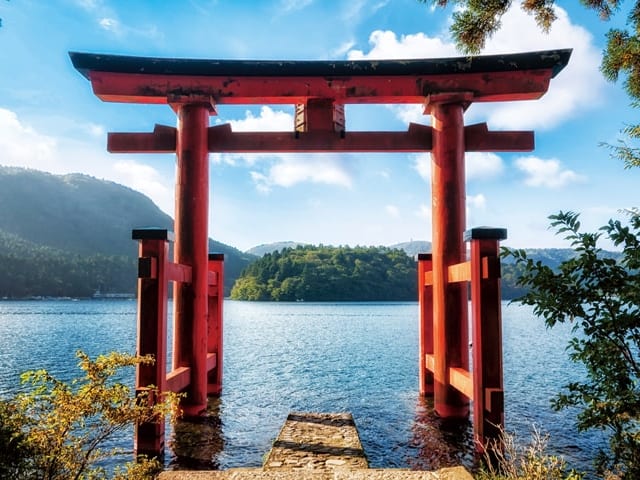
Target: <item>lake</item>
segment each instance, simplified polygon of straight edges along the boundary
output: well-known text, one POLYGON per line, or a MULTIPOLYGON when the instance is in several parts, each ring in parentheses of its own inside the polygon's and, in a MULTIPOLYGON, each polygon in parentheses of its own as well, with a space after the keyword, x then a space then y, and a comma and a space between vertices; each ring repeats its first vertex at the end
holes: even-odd
MULTIPOLYGON (((256 303, 225 300, 223 396, 210 401, 209 415, 196 424, 180 423, 167 460, 173 466, 193 468, 224 468, 260 465, 290 411, 352 412, 371 466, 429 469, 462 463, 472 467, 474 460, 470 422, 443 422, 432 415, 430 402, 417 396, 418 303, 256 303)), ((66 380, 77 374, 75 351, 81 349, 93 356, 115 350, 134 353, 136 336, 136 302, 131 300, 0 301, 0 397, 19 391, 19 374, 26 369, 44 368, 66 380)), ((565 349, 571 331, 563 324, 547 331, 542 321, 533 316, 529 307, 503 303, 504 376, 506 428, 527 441, 533 425, 550 435, 550 451, 563 455, 572 466, 585 470, 604 440, 596 433, 578 434, 574 426, 574 412, 553 412, 549 401, 566 383, 580 377, 582 370, 568 360, 565 349)), ((130 432, 115 440, 117 444, 131 451, 130 432)))

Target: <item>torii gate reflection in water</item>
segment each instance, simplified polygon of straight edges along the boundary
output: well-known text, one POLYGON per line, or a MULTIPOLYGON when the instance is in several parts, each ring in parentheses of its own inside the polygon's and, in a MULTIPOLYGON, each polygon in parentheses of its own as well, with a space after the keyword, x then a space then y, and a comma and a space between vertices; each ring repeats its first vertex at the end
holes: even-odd
MULTIPOLYGON (((441 417, 466 417, 473 401, 474 433, 480 447, 496 436, 504 420, 498 242, 506 237, 506 230, 481 228, 466 232, 464 151, 530 151, 534 148, 533 131, 490 132, 485 124, 464 126, 463 112, 472 103, 539 99, 547 90, 551 79, 568 64, 570 49, 505 55, 434 59, 362 61, 252 61, 165 59, 70 53, 74 67, 90 80, 95 94, 103 101, 170 105, 178 114, 178 128, 156 126, 153 133, 109 133, 109 152, 177 152, 174 262, 167 259, 171 232, 155 230, 134 230, 133 238, 140 241, 138 324, 138 355, 155 354, 156 366, 139 367, 136 376, 137 390, 153 385, 163 390, 187 392, 182 407, 187 416, 199 415, 207 408, 207 394, 220 394, 222 382, 222 258, 208 255, 209 152, 432 152, 432 254, 419 256, 420 342, 419 393, 434 396, 434 409, 441 417), (345 132, 344 104, 423 104, 433 126, 410 124, 406 132, 345 132), (228 124, 209 127, 209 116, 222 104, 295 104, 295 123, 293 132, 233 132, 228 124), (167 282, 178 282, 174 295, 174 339, 172 372, 166 374, 166 334, 167 282), (470 358, 466 282, 471 282, 473 371, 469 371, 470 358), (467 261, 465 239, 471 241, 471 260, 467 261)), ((138 426, 135 437, 135 453, 161 456, 164 449, 164 423, 138 426)))

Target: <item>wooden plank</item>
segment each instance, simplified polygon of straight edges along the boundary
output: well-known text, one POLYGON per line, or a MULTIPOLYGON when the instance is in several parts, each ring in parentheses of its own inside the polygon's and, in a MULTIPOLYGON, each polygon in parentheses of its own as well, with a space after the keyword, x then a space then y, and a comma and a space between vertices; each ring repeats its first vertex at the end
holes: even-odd
POLYGON ((206 359, 206 364, 207 372, 208 372, 216 368, 217 364, 217 355, 214 351, 214 353, 208 353, 206 359))
POLYGON ((448 283, 456 283, 471 280, 471 263, 469 261, 461 263, 448 266, 448 283))
POLYGON ((153 133, 132 133, 112 132, 108 133, 107 140, 107 150, 112 153, 136 153, 143 152, 166 153, 174 153, 176 150, 176 129, 171 127, 156 125, 153 133))
POLYGON ((426 369, 432 372, 436 371, 435 370, 435 356, 432 354, 430 354, 429 353, 425 355, 425 365, 426 369))
POLYGON ((184 283, 190 283, 192 280, 192 270, 191 266, 174 263, 170 262, 167 266, 167 275, 169 281, 174 281, 184 283))
POLYGON ((383 76, 383 75, 331 77, 319 76, 211 76, 119 73, 99 71, 91 71, 89 75, 95 95, 104 101, 129 103, 168 104, 176 92, 197 92, 200 96, 213 99, 216 104, 246 105, 251 104, 305 104, 309 98, 327 98, 345 104, 421 104, 431 94, 442 92, 474 92, 474 102, 526 100, 538 99, 546 92, 553 74, 552 69, 539 69, 481 73, 457 73, 434 75, 383 76))
POLYGON ((531 151, 535 148, 534 131, 503 131, 489 132, 486 122, 478 124, 465 126, 464 133, 466 151, 487 152, 494 152, 531 151))
POLYGON ((471 400, 473 400, 474 394, 474 389, 472 377, 471 373, 465 369, 452 367, 453 368, 449 368, 449 384, 464 395, 471 400))
POLYGON ((186 388, 190 383, 191 368, 187 367, 178 367, 167 374, 166 378, 166 382, 167 390, 173 392, 180 392, 186 388))
POLYGON ((482 258, 482 280, 493 279, 497 279, 501 278, 501 266, 499 257, 495 256, 488 256, 482 258))

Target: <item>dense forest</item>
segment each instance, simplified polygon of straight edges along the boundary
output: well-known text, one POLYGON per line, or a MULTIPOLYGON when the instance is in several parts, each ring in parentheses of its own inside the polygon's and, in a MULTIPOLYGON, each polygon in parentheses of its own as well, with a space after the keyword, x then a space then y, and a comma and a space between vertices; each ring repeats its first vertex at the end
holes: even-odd
MULTIPOLYGON (((121 185, 80 174, 54 175, 33 170, 0 166, 0 297, 19 298, 35 296, 56 296, 87 297, 99 290, 103 293, 134 293, 136 285, 137 245, 131 238, 131 229, 147 226, 172 229, 173 220, 144 195, 121 185)), ((225 253, 225 291, 227 295, 241 270, 256 257, 210 239, 209 246, 211 252, 225 253)))
POLYGON ((242 300, 275 301, 366 301, 413 300, 417 299, 416 262, 402 250, 383 247, 355 247, 299 246, 267 254, 247 267, 237 281, 231 292, 231 298, 242 300))
MULTIPOLYGON (((281 244, 261 245, 262 250, 271 251, 245 269, 232 290, 230 298, 242 300, 275 301, 312 301, 417 300, 417 268, 414 252, 430 250, 430 245, 425 242, 408 242, 394 247, 334 247, 301 245, 281 248, 281 244)), ((502 298, 506 300, 518 298, 526 293, 525 289, 516 284, 523 268, 515 264, 512 258, 507 257, 502 260, 502 279, 501 286, 502 298)), ((554 268, 575 255, 572 249, 526 249, 527 255, 535 261, 554 268)), ((605 256, 616 258, 620 255, 612 252, 604 252, 605 256)))

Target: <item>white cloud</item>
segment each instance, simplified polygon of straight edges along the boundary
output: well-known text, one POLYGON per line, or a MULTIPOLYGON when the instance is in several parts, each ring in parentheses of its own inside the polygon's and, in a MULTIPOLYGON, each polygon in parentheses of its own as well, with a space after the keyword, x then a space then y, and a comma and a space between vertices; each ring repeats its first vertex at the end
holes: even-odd
POLYGON ((432 216, 432 211, 431 207, 426 204, 421 204, 416 214, 417 217, 428 220, 431 220, 432 216))
MULTIPOLYGON (((467 180, 483 180, 495 177, 501 174, 504 170, 504 166, 501 158, 497 155, 493 153, 475 152, 470 152, 465 154, 465 172, 467 180)), ((415 154, 413 158, 414 163, 413 167, 426 182, 431 182, 431 152, 422 152, 424 153, 415 154)))
POLYGON ((231 124, 233 131, 287 131, 292 132, 294 129, 294 124, 293 115, 284 111, 274 110, 268 106, 262 106, 259 115, 255 116, 251 111, 245 111, 245 119, 235 120, 231 120, 227 123, 231 124))
POLYGON ((281 0, 278 10, 281 14, 285 14, 304 9, 305 8, 313 3, 313 0, 281 0))
POLYGON ((465 168, 466 172, 466 179, 469 180, 486 179, 495 177, 501 174, 504 170, 504 166, 501 157, 493 153, 477 152, 470 152, 465 154, 466 162, 465 168))
POLYGON ((482 194, 474 195, 466 195, 466 202, 467 208, 471 208, 483 210, 486 206, 486 197, 482 194))
POLYGON ((515 162, 515 166, 527 175, 524 184, 535 187, 559 188, 571 183, 585 181, 584 177, 569 169, 564 169, 559 161, 555 159, 544 160, 533 156, 519 158, 515 162))
MULTIPOLYGON (((599 68, 601 57, 600 48, 594 44, 592 35, 583 27, 573 23, 564 9, 556 7, 557 18, 548 34, 542 33, 533 18, 521 10, 517 3, 503 16, 502 27, 487 43, 484 54, 492 54, 549 49, 572 48, 573 52, 566 68, 551 80, 549 91, 539 100, 528 102, 513 102, 495 107, 483 106, 482 110, 486 110, 489 124, 495 128, 525 128, 548 129, 575 115, 576 111, 592 106, 602 97, 598 94, 606 85, 599 68), (589 98, 590 102, 585 102, 584 98, 589 98)), ((475 110, 481 105, 475 104, 472 108, 475 110)))
POLYGON ((408 104, 391 104, 386 107, 391 110, 399 120, 408 125, 410 123, 417 123, 429 125, 430 121, 430 116, 424 113, 425 108, 424 105, 408 104))
POLYGON ((278 157, 278 161, 270 166, 266 174, 256 170, 249 173, 260 192, 269 192, 275 186, 288 188, 303 182, 307 182, 331 185, 349 188, 353 185, 351 176, 338 156, 328 155, 321 157, 312 157, 308 155, 283 155, 278 157))
MULTIPOLYGON (((105 151, 102 136, 99 141, 97 135, 92 135, 81 141, 60 137, 55 139, 39 132, 19 119, 16 113, 9 110, 0 108, 0 165, 37 169, 55 174, 63 174, 79 172, 99 178, 107 179, 126 185, 147 195, 164 211, 171 214, 174 208, 172 178, 164 179, 154 168, 132 160, 123 160, 121 156, 112 156, 105 151)), ((101 127, 91 123, 87 128, 79 126, 78 131, 82 133, 88 131, 97 134, 101 127)))
MULTIPOLYGON (((263 153, 255 154, 211 154, 211 160, 216 163, 224 163, 232 166, 247 165, 255 168, 249 173, 259 192, 268 193, 275 187, 288 188, 303 182, 309 182, 350 188, 352 184, 351 175, 340 157, 335 155, 303 155, 263 153)), ((228 121, 234 131, 293 131, 293 115, 285 111, 275 110, 268 106, 262 106, 258 116, 247 110, 243 119, 228 121)))
MULTIPOLYGON (((521 10, 519 4, 514 4, 502 19, 502 28, 488 42, 482 54, 499 54, 562 48, 573 48, 573 53, 568 65, 556 78, 552 79, 549 90, 540 100, 484 104, 477 103, 472 105, 466 115, 467 120, 479 118, 487 121, 491 129, 548 129, 575 115, 577 111, 591 107, 601 97, 599 93, 604 87, 605 83, 599 70, 600 49, 594 45, 592 36, 586 29, 573 23, 563 9, 556 7, 558 18, 548 34, 541 32, 534 19, 521 10)), ((370 51, 352 50, 346 54, 349 59, 431 58, 461 56, 448 33, 433 38, 421 33, 397 36, 395 32, 376 30, 369 37, 370 51)), ((424 118, 421 106, 393 106, 393 110, 399 119, 407 123, 419 121, 424 118)))
POLYGON ((332 50, 329 57, 332 58, 342 58, 352 49, 355 44, 354 40, 345 41, 336 48, 332 50))
POLYGON ((390 204, 391 205, 386 205, 384 208, 385 212, 390 216, 394 218, 399 218, 400 214, 398 207, 390 204))
POLYGON ((448 56, 455 56, 459 55, 456 51, 454 44, 445 42, 441 38, 433 37, 429 37, 423 33, 403 35, 398 39, 397 35, 391 31, 376 30, 372 32, 369 38, 369 42, 371 49, 366 53, 360 50, 352 50, 347 53, 347 58, 351 60, 374 59, 395 59, 418 58, 430 58, 448 56))
POLYGON ((56 166, 56 157, 57 141, 53 138, 35 131, 32 127, 22 123, 14 112, 0 108, 0 163, 7 166, 26 166, 37 169, 48 170, 56 166))
POLYGON ((154 167, 132 160, 119 160, 114 164, 113 168, 117 175, 117 181, 130 187, 152 198, 162 208, 167 212, 173 212, 174 191, 173 187, 154 167))
POLYGON ((119 35, 122 31, 120 23, 117 19, 104 17, 106 18, 101 18, 98 22, 101 28, 105 30, 113 32, 119 35))
POLYGON ((414 155, 414 168, 418 173, 426 182, 430 182, 431 176, 431 155, 428 151, 414 155))

